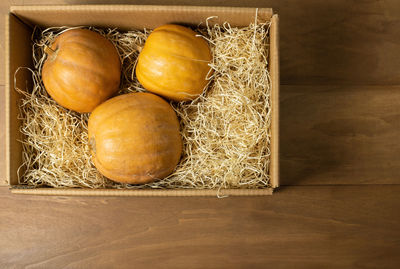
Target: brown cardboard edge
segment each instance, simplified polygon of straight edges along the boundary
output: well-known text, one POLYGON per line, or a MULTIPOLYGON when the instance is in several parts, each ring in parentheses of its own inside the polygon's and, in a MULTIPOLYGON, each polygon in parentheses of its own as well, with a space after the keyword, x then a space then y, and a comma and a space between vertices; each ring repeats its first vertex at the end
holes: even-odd
POLYGON ((6 150, 6 155, 5 159, 6 167, 6 179, 9 185, 10 183, 11 173, 10 140, 10 74, 10 40, 9 35, 10 29, 9 31, 10 23, 10 14, 6 14, 5 19, 5 89, 5 118, 6 116, 5 125, 5 129, 6 143, 5 142, 6 150))
POLYGON ((271 20, 270 37, 271 61, 271 82, 272 87, 271 92, 272 113, 271 126, 271 179, 271 185, 273 189, 279 186, 279 87, 280 87, 279 70, 279 18, 277 14, 274 14, 271 20))
POLYGON ((16 5, 10 6, 10 13, 18 13, 18 11, 80 11, 93 10, 102 11, 119 10, 129 12, 129 10, 147 10, 145 11, 158 10, 167 11, 174 10, 191 11, 198 10, 229 11, 239 13, 246 11, 255 11, 256 9, 269 16, 266 18, 271 18, 273 14, 272 8, 241 7, 219 6, 206 6, 164 5, 135 5, 129 4, 125 5, 117 4, 111 4, 109 5, 106 4, 102 5, 22 5, 24 6, 16 5))
POLYGON ((62 189, 44 188, 28 189, 12 188, 11 192, 15 194, 42 195, 53 196, 51 195, 62 196, 126 196, 139 197, 144 196, 161 197, 180 196, 184 197, 191 196, 214 196, 218 197, 235 196, 259 196, 272 195, 273 191, 273 188, 259 189, 233 189, 211 190, 191 190, 187 189, 183 190, 146 190, 106 189, 62 189))

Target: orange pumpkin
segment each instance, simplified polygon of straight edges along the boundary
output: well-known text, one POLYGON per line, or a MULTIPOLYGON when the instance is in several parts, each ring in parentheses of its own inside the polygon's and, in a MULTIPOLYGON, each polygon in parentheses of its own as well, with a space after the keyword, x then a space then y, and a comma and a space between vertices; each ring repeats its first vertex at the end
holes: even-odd
POLYGON ((212 59, 212 55, 207 43, 203 38, 196 36, 196 33, 190 29, 182 26, 169 24, 154 29, 147 39, 143 49, 139 55, 136 70, 136 75, 140 83, 149 91, 158 94, 175 101, 192 100, 199 96, 208 82, 206 77, 211 68, 208 65, 212 59))
POLYGON ((119 55, 113 44, 101 35, 92 31, 85 29, 74 29, 65 32, 57 37, 50 47, 46 47, 47 58, 42 69, 42 79, 45 87, 50 96, 59 104, 64 107, 81 113, 90 112, 98 105, 110 97, 118 91, 120 82, 121 66, 119 55))
POLYGON ((111 98, 97 107, 89 117, 88 130, 90 148, 94 165, 104 176, 118 182, 137 184, 146 183, 163 178, 171 173, 179 162, 182 150, 182 141, 179 131, 179 122, 173 109, 166 101, 156 95, 149 93, 130 93, 111 98))

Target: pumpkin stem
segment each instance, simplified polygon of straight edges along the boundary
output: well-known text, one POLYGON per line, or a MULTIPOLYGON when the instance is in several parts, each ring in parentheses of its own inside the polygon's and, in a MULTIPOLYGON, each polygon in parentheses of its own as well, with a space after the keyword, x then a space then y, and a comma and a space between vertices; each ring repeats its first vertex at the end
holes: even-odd
POLYGON ((45 44, 44 51, 50 59, 53 59, 56 55, 56 51, 54 50, 50 47, 46 45, 45 44))
POLYGON ((45 53, 50 55, 56 52, 48 46, 46 44, 44 50, 45 53))

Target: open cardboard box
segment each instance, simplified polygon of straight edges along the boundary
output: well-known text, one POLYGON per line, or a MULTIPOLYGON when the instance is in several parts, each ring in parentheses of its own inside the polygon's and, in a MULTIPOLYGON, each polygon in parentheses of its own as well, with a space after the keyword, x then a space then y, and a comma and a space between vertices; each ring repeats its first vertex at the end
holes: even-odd
MULTIPOLYGON (((14 89, 14 74, 17 68, 23 66, 32 68, 32 56, 31 37, 34 24, 46 27, 55 26, 73 26, 82 25, 102 27, 116 27, 123 30, 148 28, 152 29, 163 24, 172 23, 195 25, 205 21, 209 16, 219 16, 214 22, 221 23, 227 21, 233 26, 247 26, 255 20, 256 8, 212 7, 164 6, 110 5, 76 5, 74 6, 17 6, 11 7, 6 19, 6 83, 5 91, 6 95, 6 150, 7 178, 13 193, 52 195, 67 195, 142 196, 194 196, 223 195, 265 195, 272 194, 272 190, 279 185, 279 108, 279 87, 278 16, 273 14, 272 9, 266 8, 257 9, 258 19, 265 21, 271 21, 270 36, 270 57, 268 66, 272 82, 272 128, 270 176, 271 176, 271 188, 263 189, 230 189, 212 190, 180 190, 150 190, 90 189, 66 189, 40 188, 32 189, 18 183, 18 177, 17 172, 22 162, 22 145, 20 141, 24 139, 19 132, 20 122, 18 118, 18 104, 20 96, 14 89)), ((31 74, 22 72, 18 75, 17 86, 22 89, 29 89, 31 81, 31 74)))

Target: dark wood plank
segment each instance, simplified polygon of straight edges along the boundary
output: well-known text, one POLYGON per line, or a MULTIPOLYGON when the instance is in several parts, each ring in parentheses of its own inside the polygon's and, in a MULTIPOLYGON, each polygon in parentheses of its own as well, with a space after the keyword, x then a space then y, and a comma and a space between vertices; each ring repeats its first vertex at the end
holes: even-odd
MULTIPOLYGON (((55 0, 51 1, 47 0, 34 1, 30 0, 10 0, 1 2, 0 6, 1 14, 6 14, 9 5, 23 5, 76 4, 110 4, 114 3, 129 4, 201 5, 230 6, 271 7, 280 15, 281 39, 281 73, 282 83, 289 84, 400 84, 400 59, 397 55, 400 50, 400 3, 396 0, 359 1, 337 0, 320 1, 316 0, 296 0, 292 1, 272 0, 252 0, 248 1, 236 0, 219 0, 215 1, 201 0, 194 2, 190 0, 149 0, 135 1, 127 0, 117 1, 95 0, 55 0)), ((0 44, 4 43, 4 27, 0 27, 0 44)), ((4 84, 4 72, 0 72, 0 85, 4 84)), ((0 50, 0 61, 3 62, 4 56, 3 50, 0 50)))
POLYGON ((281 132, 281 183, 285 185, 336 184, 400 184, 400 178, 400 139, 400 86, 282 86, 281 91, 281 116, 280 120, 281 132))
POLYGON ((324 1, 312 0, 278 1, 268 1, 277 11, 280 15, 281 35, 281 76, 283 84, 400 84, 400 78, 400 59, 397 54, 400 49, 400 2, 395 0, 359 1, 344 1, 332 0, 324 1))
POLYGON ((280 268, 399 268, 400 264, 400 202, 398 198, 400 186, 350 186, 302 187, 285 187, 271 197, 203 198, 131 198, 71 197, 48 197, 11 195, 6 188, 0 188, 0 268, 7 268, 217 268, 280 268))

